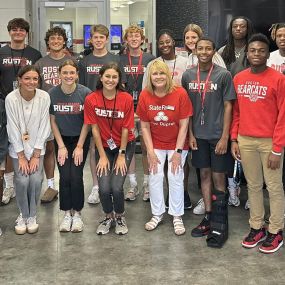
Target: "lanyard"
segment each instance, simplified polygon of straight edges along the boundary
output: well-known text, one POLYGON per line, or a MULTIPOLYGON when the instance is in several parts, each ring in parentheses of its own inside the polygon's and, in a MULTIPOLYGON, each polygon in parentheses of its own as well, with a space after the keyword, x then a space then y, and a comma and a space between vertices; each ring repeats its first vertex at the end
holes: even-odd
POLYGON ((198 63, 197 71, 197 75, 198 93, 200 94, 201 100, 202 113, 201 114, 201 125, 204 125, 204 107, 206 94, 208 86, 208 83, 214 66, 213 63, 210 69, 206 78, 206 80, 204 86, 203 92, 201 94, 200 77, 200 67, 198 63))
MULTIPOLYGON (((175 56, 174 66, 173 67, 172 74, 172 78, 173 80, 174 76, 176 65, 177 56, 175 56)), ((164 63, 165 61, 162 57, 163 61, 164 63)))
MULTIPOLYGON (((111 123, 110 123, 108 115, 107 118, 110 129, 110 134, 112 139, 112 130, 114 117, 114 113, 116 104, 117 95, 117 91, 116 91, 114 100, 114 104, 111 117, 111 123)), ((103 94, 103 90, 102 93, 102 94, 104 106, 105 111, 107 111, 105 100, 105 98, 103 94)))
POLYGON ((139 58, 137 73, 135 75, 137 76, 134 76, 134 74, 132 70, 132 62, 130 53, 128 51, 128 58, 130 69, 130 73, 132 77, 134 80, 133 87, 135 91, 137 88, 137 83, 139 75, 139 73, 142 67, 142 60, 143 52, 141 51, 139 58))
POLYGON ((11 54, 13 66, 15 76, 17 79, 18 72, 21 66, 21 61, 22 61, 25 49, 26 48, 22 49, 22 50, 20 58, 20 62, 17 68, 16 67, 14 61, 14 55, 12 49, 13 48, 9 48, 11 49, 11 54))

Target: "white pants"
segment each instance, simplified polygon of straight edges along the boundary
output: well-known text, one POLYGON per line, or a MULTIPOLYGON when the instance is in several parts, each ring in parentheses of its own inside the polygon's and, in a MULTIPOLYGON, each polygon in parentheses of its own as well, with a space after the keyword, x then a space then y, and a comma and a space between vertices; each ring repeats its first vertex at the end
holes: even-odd
POLYGON ((181 158, 182 167, 174 175, 171 171, 171 162, 169 162, 175 150, 163 150, 153 149, 158 158, 161 163, 158 166, 158 170, 156 174, 150 173, 149 178, 149 183, 150 199, 152 214, 155 215, 162 215, 165 211, 165 204, 163 188, 164 166, 166 158, 168 159, 168 171, 169 193, 169 208, 168 213, 173 216, 180 216, 184 214, 184 185, 183 181, 184 179, 184 175, 183 166, 184 166, 188 151, 184 150, 182 151, 181 158))

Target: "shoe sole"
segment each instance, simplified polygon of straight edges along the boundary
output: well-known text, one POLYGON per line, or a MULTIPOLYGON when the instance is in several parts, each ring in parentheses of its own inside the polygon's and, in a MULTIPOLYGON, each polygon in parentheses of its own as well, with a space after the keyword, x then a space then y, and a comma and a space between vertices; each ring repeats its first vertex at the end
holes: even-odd
POLYGON ((120 232, 116 232, 116 231, 114 232, 118 235, 124 235, 128 233, 128 231, 124 233, 120 232))
POLYGON ((65 233, 70 232, 70 230, 64 229, 60 229, 59 232, 65 233))
POLYGON ((256 243, 252 245, 248 245, 243 243, 242 241, 241 245, 245 248, 246 248, 250 249, 256 247, 259 243, 263 242, 266 238, 266 236, 264 237, 256 243))
POLYGON ((261 248, 259 248, 259 251, 263 253, 268 254, 273 253, 279 250, 282 245, 283 247, 283 240, 278 246, 278 247, 272 250, 264 250, 261 248))
POLYGON ((27 232, 26 228, 25 230, 16 230, 15 228, 15 233, 18 235, 23 235, 27 232))
POLYGON ((191 231, 191 236, 196 238, 197 237, 203 237, 209 234, 210 230, 202 234, 195 234, 194 232, 194 235, 191 231))
POLYGON ((96 232, 97 235, 104 235, 109 233, 109 231, 105 232, 96 232))
POLYGON ((72 233, 79 233, 83 231, 83 229, 79 229, 81 230, 77 229, 75 230, 71 230, 72 233))
POLYGON ((194 212, 194 211, 193 209, 193 214, 198 215, 204 215, 206 213, 204 212, 194 212))
POLYGON ((33 234, 38 232, 38 227, 37 229, 29 230, 27 227, 27 233, 32 234, 33 234))
POLYGON ((92 202, 88 201, 86 202, 93 205, 100 204, 100 200, 99 202, 92 202))
POLYGON ((58 199, 58 194, 51 200, 42 200, 41 198, 41 204, 45 204, 53 202, 53 201, 58 199))

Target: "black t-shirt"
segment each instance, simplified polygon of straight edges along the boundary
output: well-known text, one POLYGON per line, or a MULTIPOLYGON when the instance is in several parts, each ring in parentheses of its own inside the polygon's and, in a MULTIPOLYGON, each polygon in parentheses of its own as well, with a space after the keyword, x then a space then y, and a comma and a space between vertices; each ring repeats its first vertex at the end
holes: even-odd
POLYGON ((28 45, 23 49, 16 50, 11 48, 7 45, 0 49, 0 63, 1 91, 5 98, 13 89, 13 82, 17 82, 17 74, 21 67, 34 64, 38 60, 42 57, 41 53, 37 50, 33 48, 28 45))

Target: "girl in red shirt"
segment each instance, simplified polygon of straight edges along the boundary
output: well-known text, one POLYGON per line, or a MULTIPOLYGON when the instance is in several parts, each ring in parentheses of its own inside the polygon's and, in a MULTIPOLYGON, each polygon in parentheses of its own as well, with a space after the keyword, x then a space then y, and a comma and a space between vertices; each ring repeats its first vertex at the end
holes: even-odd
POLYGON ((116 223, 115 234, 127 234, 128 230, 124 215, 124 199, 123 186, 126 176, 135 148, 134 125, 134 111, 133 100, 130 94, 124 91, 121 82, 121 72, 117 63, 112 62, 103 66, 99 71, 100 79, 97 84, 96 91, 87 96, 84 105, 84 123, 92 125, 92 132, 96 147, 96 157, 100 157, 97 166, 97 174, 99 182, 99 194, 103 209, 106 215, 105 219, 101 222, 96 233, 100 235, 108 233, 114 219, 116 223))
POLYGON ((186 91, 181 87, 174 86, 168 66, 162 60, 155 60, 150 64, 146 87, 140 95, 139 103, 137 109, 137 113, 141 120, 142 132, 146 146, 150 172, 149 180, 149 184, 151 207, 153 216, 150 221, 145 224, 145 229, 149 231, 154 230, 162 220, 165 210, 165 206, 163 188, 163 172, 164 164, 167 157, 168 161, 169 197, 169 208, 168 213, 173 216, 173 221, 175 234, 180 235, 185 234, 185 229, 182 218, 184 211, 184 190, 183 181, 184 177, 183 168, 187 156, 189 145, 186 139, 189 121, 189 117, 192 116, 192 106, 186 91))

